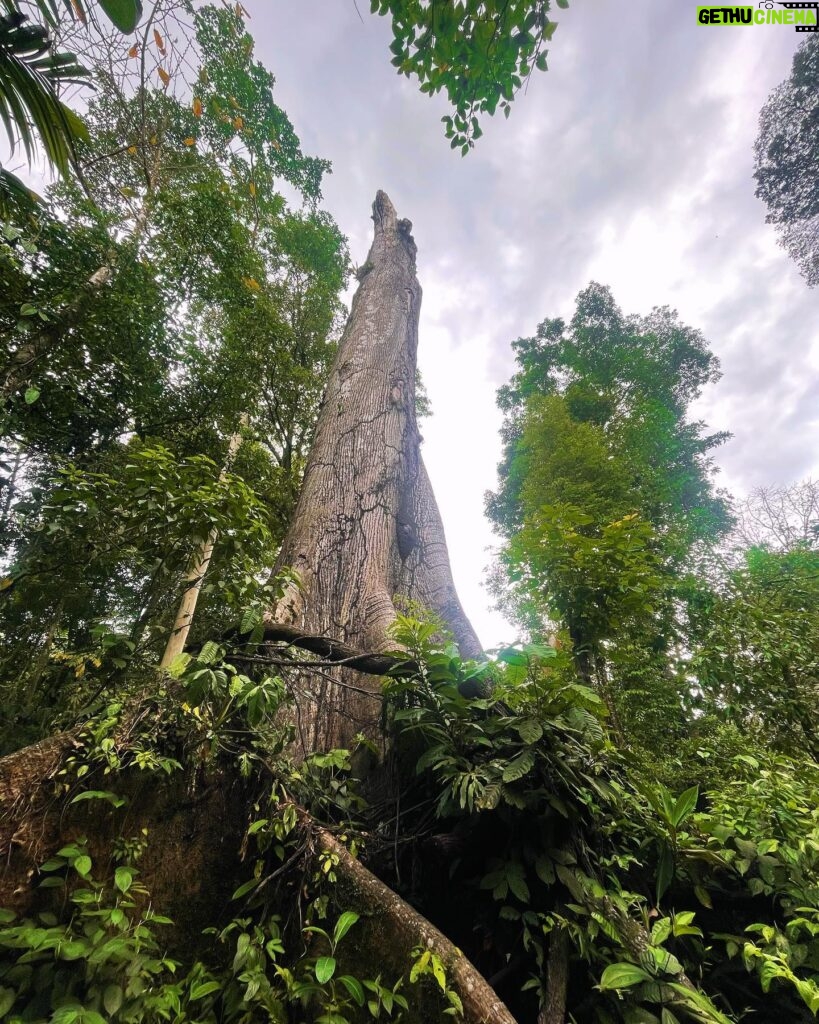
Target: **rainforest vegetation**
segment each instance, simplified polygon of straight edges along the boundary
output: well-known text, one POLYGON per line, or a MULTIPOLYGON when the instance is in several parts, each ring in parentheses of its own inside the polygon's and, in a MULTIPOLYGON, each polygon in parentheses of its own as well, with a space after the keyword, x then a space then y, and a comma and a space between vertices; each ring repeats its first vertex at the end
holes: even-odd
MULTIPOLYGON (((48 158, 57 176, 39 195, 19 168, 0 167, 0 541, 0 1018, 22 1024, 221 1024, 462 1020, 470 1024, 659 1024, 813 1020, 819 1005, 819 485, 809 479, 735 498, 715 486, 713 457, 729 435, 709 431, 691 407, 721 371, 705 337, 666 306, 640 316, 622 309, 608 286, 590 282, 565 320, 546 308, 531 336, 511 341, 517 369, 498 393, 504 454, 485 508, 501 539, 490 585, 521 641, 485 652, 457 599, 437 507, 422 460, 418 419, 428 410, 416 370, 419 293, 411 224, 378 192, 371 254, 357 269, 321 193, 329 163, 306 152, 260 61, 242 5, 125 0, 0 2, 0 113, 10 146, 48 158), (358 278, 349 318, 341 295, 358 278)), ((548 0, 430 4, 373 0, 371 16, 390 16, 392 63, 426 92, 448 97, 444 134, 468 159, 486 117, 505 110, 545 58, 555 27, 548 0)), ((818 35, 799 46, 792 75, 762 110, 755 183, 808 285, 816 283, 818 35)))

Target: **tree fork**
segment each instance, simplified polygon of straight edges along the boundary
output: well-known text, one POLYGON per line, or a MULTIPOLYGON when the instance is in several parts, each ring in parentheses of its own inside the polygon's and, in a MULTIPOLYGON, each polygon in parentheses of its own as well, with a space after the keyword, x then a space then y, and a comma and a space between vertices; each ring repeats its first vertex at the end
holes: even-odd
MULTIPOLYGON (((273 573, 291 567, 298 579, 268 613, 266 628, 289 626, 304 635, 323 636, 355 649, 377 653, 396 647, 388 634, 403 601, 423 607, 437 615, 452 633, 463 658, 481 657, 481 645, 461 606, 453 583, 442 522, 420 453, 420 439, 415 412, 415 378, 421 289, 416 276, 416 250, 409 221, 399 219, 387 195, 379 190, 373 205, 374 237, 368 257, 358 274, 360 282, 325 392, 298 502, 273 573)), ((380 712, 376 703, 353 691, 306 678, 303 686, 311 691, 300 711, 306 747, 312 750, 349 745, 358 731, 376 737, 380 712)), ((374 678, 368 685, 375 693, 380 685, 374 678)))

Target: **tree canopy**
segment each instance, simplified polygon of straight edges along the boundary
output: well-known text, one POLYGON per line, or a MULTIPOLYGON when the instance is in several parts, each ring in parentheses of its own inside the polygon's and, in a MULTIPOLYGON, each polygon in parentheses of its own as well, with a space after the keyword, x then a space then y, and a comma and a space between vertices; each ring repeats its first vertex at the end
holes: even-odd
POLYGON ((767 220, 777 226, 781 243, 798 266, 808 285, 815 286, 819 280, 819 140, 819 38, 808 34, 795 53, 790 76, 772 92, 761 112, 755 150, 755 166, 756 194, 768 207, 767 220))

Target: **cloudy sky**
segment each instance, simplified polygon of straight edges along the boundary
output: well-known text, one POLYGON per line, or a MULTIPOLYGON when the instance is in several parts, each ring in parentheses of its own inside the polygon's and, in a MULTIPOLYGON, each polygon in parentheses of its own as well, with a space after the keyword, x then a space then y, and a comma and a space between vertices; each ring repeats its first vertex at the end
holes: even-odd
POLYGON ((388 61, 389 25, 369 14, 366 1, 336 0, 245 0, 260 57, 277 75, 277 99, 291 117, 307 152, 332 160, 334 174, 325 182, 325 203, 349 238, 354 259, 362 263, 370 242, 370 206, 378 187, 387 190, 400 214, 413 220, 423 290, 419 359, 435 414, 424 426, 426 459, 445 522, 456 582, 468 613, 487 647, 514 637, 514 631, 491 606, 482 584, 494 538, 483 516, 483 493, 495 484, 499 420, 493 392, 512 374, 511 340, 530 334, 546 316, 569 315, 577 292, 592 279, 608 284, 625 312, 647 313, 655 304, 676 307, 685 322, 701 329, 722 361, 723 379, 704 395, 695 412, 713 428, 731 430, 734 438, 718 452, 719 484, 738 494, 763 484, 786 483, 819 472, 815 438, 819 406, 819 289, 808 289, 764 222, 764 206, 753 196, 752 149, 760 108, 771 89, 787 75, 799 37, 790 26, 728 28, 697 26, 694 0, 578 0, 560 15, 546 73, 536 76, 508 119, 489 122, 476 150, 464 159, 452 152, 442 133, 443 99, 421 96, 415 83, 397 76, 388 61))

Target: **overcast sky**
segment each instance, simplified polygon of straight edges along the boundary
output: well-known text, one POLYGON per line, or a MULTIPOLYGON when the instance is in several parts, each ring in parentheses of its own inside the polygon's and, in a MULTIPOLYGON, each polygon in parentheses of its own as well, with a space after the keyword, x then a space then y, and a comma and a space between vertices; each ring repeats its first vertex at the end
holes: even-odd
POLYGON ((702 330, 722 362, 723 378, 704 395, 695 412, 713 428, 731 430, 734 438, 718 452, 719 484, 738 495, 758 485, 790 482, 819 471, 816 438, 819 398, 819 289, 808 289, 764 222, 765 208, 753 195, 752 150, 760 108, 772 88, 787 76, 799 36, 787 26, 733 28, 697 26, 694 3, 687 0, 578 0, 558 17, 547 73, 537 75, 508 118, 487 122, 477 149, 464 159, 452 152, 442 133, 443 99, 429 99, 390 66, 388 23, 369 14, 367 1, 329 0, 245 0, 259 56, 277 76, 277 100, 288 112, 307 152, 333 161, 324 202, 349 238, 354 260, 363 263, 371 237, 370 206, 378 187, 389 193, 400 215, 413 221, 422 291, 419 360, 435 413, 423 426, 424 453, 445 523, 455 578, 463 602, 485 646, 514 638, 515 630, 494 610, 482 583, 495 539, 483 515, 483 493, 494 485, 500 448, 494 392, 513 372, 510 343, 549 316, 570 315, 575 296, 591 279, 610 285, 624 312, 647 313, 655 304, 676 307, 684 321, 702 330))

